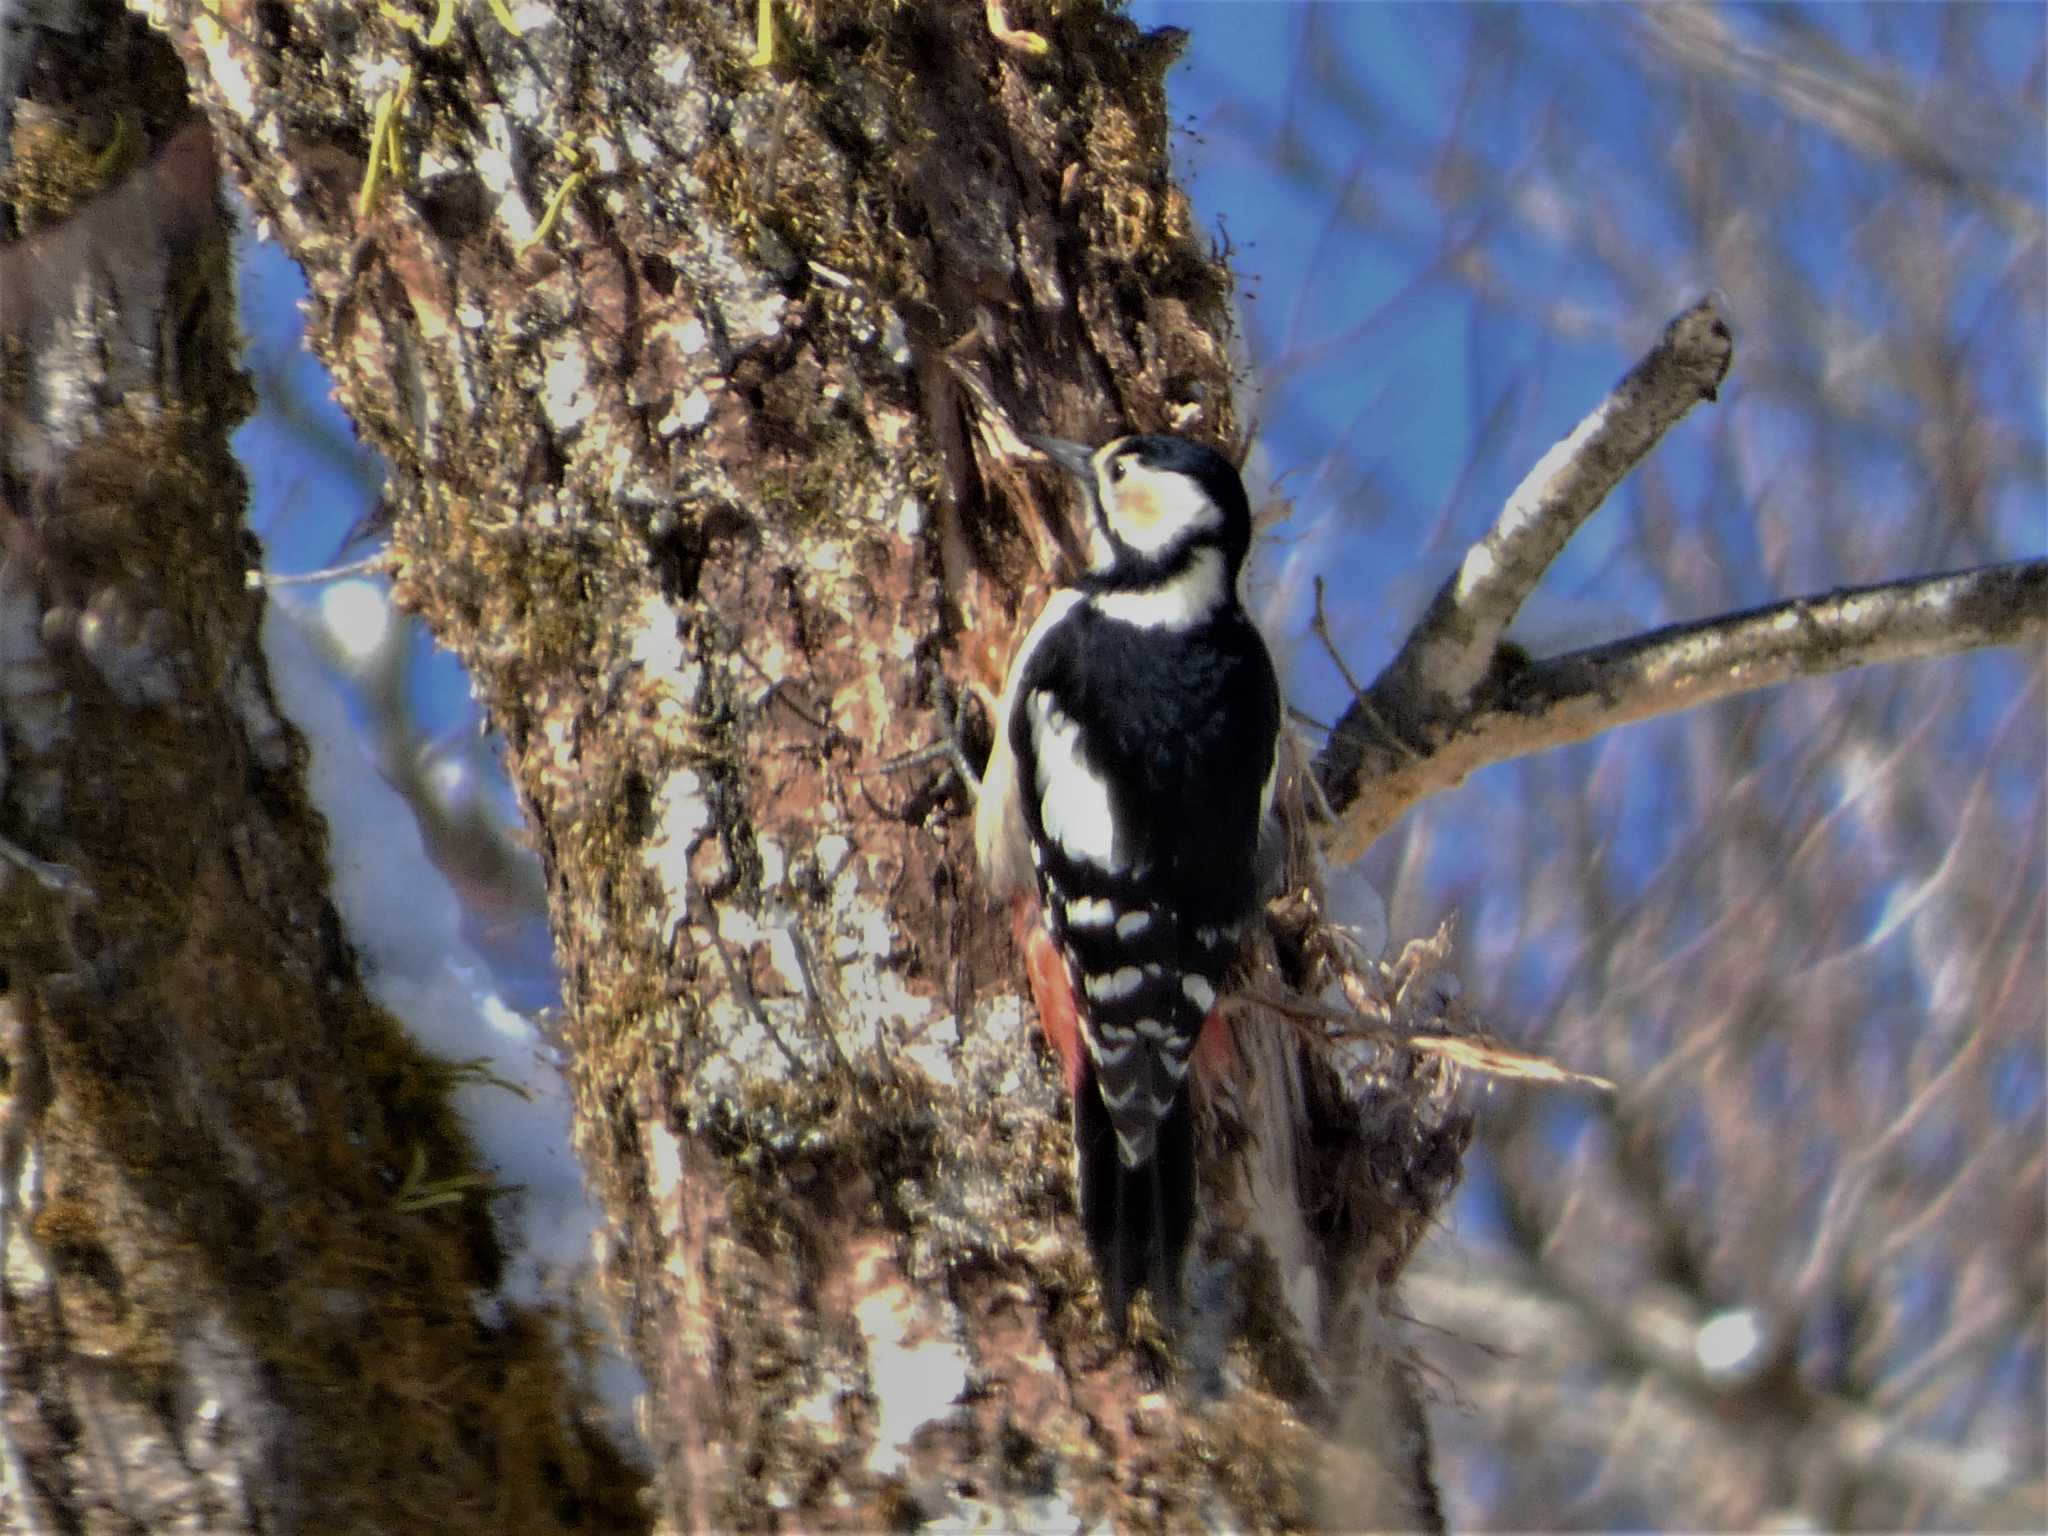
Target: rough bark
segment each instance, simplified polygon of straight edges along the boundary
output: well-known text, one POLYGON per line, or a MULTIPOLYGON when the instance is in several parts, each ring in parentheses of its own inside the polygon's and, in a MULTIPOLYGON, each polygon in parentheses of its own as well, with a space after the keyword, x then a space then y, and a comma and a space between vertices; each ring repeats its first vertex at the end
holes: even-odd
POLYGON ((474 1307, 500 1262, 490 1223, 475 1203, 414 1210, 396 1195, 415 1160, 441 1175, 472 1161, 447 1104, 448 1067, 421 1057, 366 997, 329 900, 324 827, 305 797, 302 742, 277 712, 258 647, 264 600, 248 588, 243 486, 226 441, 249 401, 236 356, 227 231, 210 134, 187 102, 183 67, 162 38, 114 4, 40 7, 41 26, 13 30, 0 271, 0 1204, 0 1523, 15 1531, 237 1532, 639 1528, 635 1475, 582 1423, 547 1325, 529 1316, 486 1325, 474 1307))
MULTIPOLYGON (((651 1388, 645 1419, 666 1515, 679 1527, 860 1526, 983 1513, 998 1523, 1297 1524, 1317 1518, 1320 1488, 1343 1487, 1340 1523, 1434 1523, 1423 1421, 1382 1293, 1454 1179, 1467 1125, 1450 1104, 1451 1070, 1384 1041, 1315 1042, 1281 1017, 1247 1007, 1237 1023, 1239 1073, 1208 1109, 1207 1331, 1180 1351, 1116 1349, 1104 1334, 1071 1213, 1061 1102, 1034 1040, 1003 922, 984 911, 968 870, 965 806, 940 765, 883 771, 943 729, 931 702, 940 677, 995 682, 1012 637, 1073 544, 1060 492, 1005 457, 1003 417, 1088 439, 1135 427, 1233 439, 1225 276, 1168 176, 1160 74, 1172 47, 1088 6, 1041 23, 1046 49, 992 31, 979 7, 842 4, 781 24, 763 57, 732 5, 524 8, 518 36, 484 6, 405 26, 386 8, 161 3, 145 7, 178 46, 244 194, 308 272, 316 343, 362 433, 386 455, 398 589, 471 668, 540 841, 565 985, 582 1151, 614 1224, 607 1279, 651 1388)), ((1433 951, 1382 977, 1386 1010, 1441 1008, 1433 951)), ((1333 968, 1311 892, 1283 934, 1288 966, 1333 968)))

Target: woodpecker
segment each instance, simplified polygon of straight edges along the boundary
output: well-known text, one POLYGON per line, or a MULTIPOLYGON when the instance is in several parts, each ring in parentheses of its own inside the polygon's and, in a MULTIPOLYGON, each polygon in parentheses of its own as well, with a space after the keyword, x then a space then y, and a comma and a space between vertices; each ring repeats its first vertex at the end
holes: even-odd
POLYGON ((1122 1335, 1137 1288, 1148 1287, 1161 1320, 1175 1325, 1197 1190, 1188 1081, 1190 1063, 1280 847, 1271 817, 1282 710, 1275 666, 1236 589, 1253 531, 1239 474, 1219 453, 1183 438, 1157 434, 1122 437, 1096 450, 1051 438, 1025 438, 1076 481, 1087 511, 1091 565, 1072 585, 1054 592, 1019 646, 1008 671, 976 817, 976 854, 994 896, 1013 900, 1042 1025, 1068 1067, 1081 1217, 1113 1326, 1122 1335))

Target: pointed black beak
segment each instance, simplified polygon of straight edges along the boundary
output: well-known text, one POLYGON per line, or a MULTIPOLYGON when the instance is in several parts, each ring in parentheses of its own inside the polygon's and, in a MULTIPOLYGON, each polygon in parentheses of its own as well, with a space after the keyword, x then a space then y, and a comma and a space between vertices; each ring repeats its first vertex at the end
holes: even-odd
POLYGON ((1083 445, 1055 438, 1024 433, 1021 437, 1027 444, 1052 461, 1083 485, 1093 486, 1092 450, 1083 445))

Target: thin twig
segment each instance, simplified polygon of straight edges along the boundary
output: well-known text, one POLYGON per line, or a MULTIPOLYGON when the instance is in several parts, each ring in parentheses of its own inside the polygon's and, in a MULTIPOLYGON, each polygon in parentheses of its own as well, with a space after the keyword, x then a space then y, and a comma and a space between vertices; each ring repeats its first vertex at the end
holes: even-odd
POLYGON ((851 1064, 837 1039, 833 1018, 825 1003, 811 958, 808 944, 798 923, 793 920, 782 925, 782 931, 789 941, 803 991, 809 1019, 815 1030, 827 1043, 838 1066, 850 1073, 851 1064))
POLYGON ((1484 679, 1510 623, 1570 538, 1674 425, 1703 400, 1713 400, 1733 356, 1732 335, 1711 295, 1671 321, 1658 341, 1572 433, 1547 452, 1510 495, 1492 527, 1467 553, 1457 573, 1445 584, 1386 671, 1405 690, 1460 705, 1484 679))
POLYGON ((272 573, 252 569, 247 573, 246 583, 249 588, 281 588, 293 586, 318 584, 363 574, 388 574, 394 564, 390 551, 382 550, 356 561, 305 572, 289 573, 272 573))
POLYGON ((1327 654, 1344 680, 1354 699, 1364 697, 1365 690, 1352 672, 1335 644, 1328 626, 1325 611, 1325 580, 1319 573, 1314 579, 1314 608, 1311 631, 1322 644, 1327 654))
MULTIPOLYGON (((1447 723, 1427 756, 1400 763, 1383 751, 1365 772, 1361 735, 1349 743, 1361 766, 1350 784, 1326 778, 1326 788, 1344 812, 1330 855, 1340 862, 1355 857, 1417 800, 1460 783, 1478 767, 1584 740, 1625 725, 1770 687, 1797 678, 1822 676, 1874 664, 1949 656, 1992 646, 2039 645, 2048 637, 2048 560, 2030 560, 1802 597, 1735 615, 1671 626, 1615 643, 1526 664, 1497 695, 1447 723)), ((1331 745, 1357 725, 1349 711, 1331 745)))

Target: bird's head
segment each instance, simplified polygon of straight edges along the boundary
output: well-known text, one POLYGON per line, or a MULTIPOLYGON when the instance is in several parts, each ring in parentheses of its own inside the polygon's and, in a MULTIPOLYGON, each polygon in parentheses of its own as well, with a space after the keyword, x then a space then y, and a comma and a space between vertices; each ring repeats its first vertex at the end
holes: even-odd
POLYGON ((1252 527, 1248 499, 1236 469, 1221 454, 1201 444, 1165 433, 1120 437, 1095 450, 1057 439, 1029 436, 1025 440, 1056 463, 1078 482, 1090 514, 1091 584, 1113 589, 1161 587, 1178 579, 1203 555, 1213 551, 1224 591, 1230 591, 1250 545, 1252 527))

